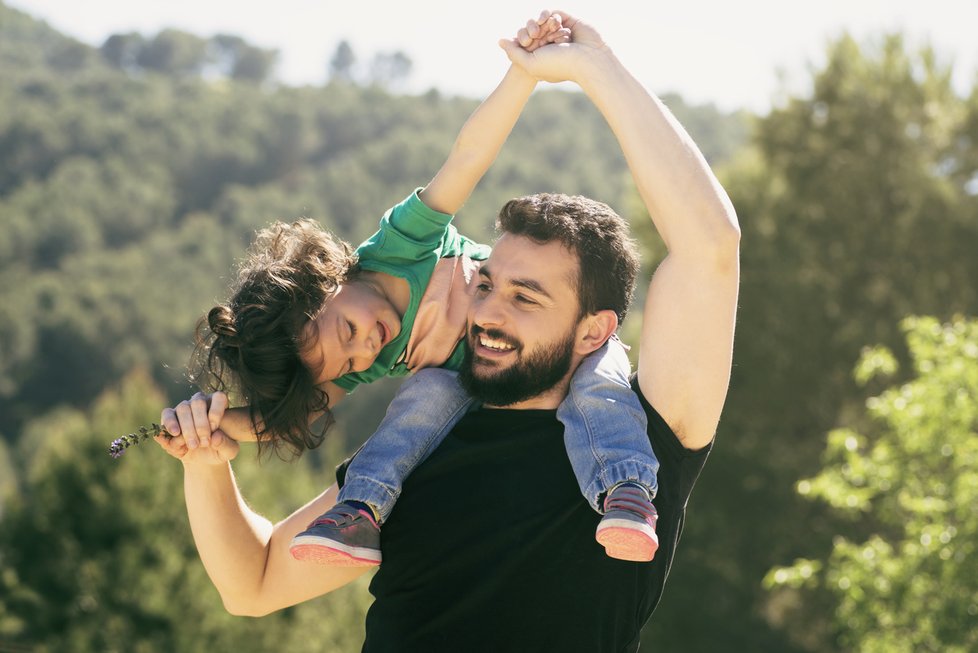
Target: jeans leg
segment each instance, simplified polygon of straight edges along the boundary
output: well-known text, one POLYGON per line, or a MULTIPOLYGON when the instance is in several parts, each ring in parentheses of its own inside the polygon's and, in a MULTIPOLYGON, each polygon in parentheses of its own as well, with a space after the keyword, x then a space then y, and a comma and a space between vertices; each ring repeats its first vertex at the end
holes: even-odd
POLYGON ((441 442, 449 431, 474 403, 458 382, 457 373, 439 368, 427 368, 417 372, 402 383, 378 429, 354 456, 348 467, 344 484, 338 496, 339 501, 357 500, 373 507, 382 523, 388 517, 401 491, 404 480, 441 442))
POLYGON ((602 512, 599 499, 615 486, 628 480, 643 486, 654 496, 657 490, 658 461, 652 449, 647 430, 647 417, 629 382, 630 368, 625 346, 614 336, 604 346, 587 357, 573 375, 568 395, 558 408, 557 417, 564 425, 565 446, 582 493, 595 511, 602 512))

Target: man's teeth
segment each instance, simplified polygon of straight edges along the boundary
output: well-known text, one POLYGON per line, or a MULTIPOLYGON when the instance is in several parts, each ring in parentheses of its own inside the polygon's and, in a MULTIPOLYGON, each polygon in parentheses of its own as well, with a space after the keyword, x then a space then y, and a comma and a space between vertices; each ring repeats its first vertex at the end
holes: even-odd
POLYGON ((514 349, 513 346, 501 341, 482 336, 479 339, 481 346, 498 351, 506 351, 514 349))

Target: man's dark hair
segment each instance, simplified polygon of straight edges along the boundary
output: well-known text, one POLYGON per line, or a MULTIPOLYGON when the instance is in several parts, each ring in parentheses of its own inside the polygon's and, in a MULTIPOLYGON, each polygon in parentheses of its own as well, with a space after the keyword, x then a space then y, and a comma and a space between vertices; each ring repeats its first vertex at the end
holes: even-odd
POLYGON ((340 286, 360 270, 352 247, 323 229, 315 221, 304 219, 289 224, 278 222, 258 233, 232 284, 229 301, 213 307, 197 324, 196 345, 190 366, 190 378, 206 391, 227 390, 249 406, 252 423, 258 435, 259 454, 270 444, 280 454, 282 445, 294 456, 320 445, 332 420, 328 398, 317 382, 315 372, 302 363, 301 353, 310 345, 316 331, 305 328, 340 286), (324 427, 317 433, 310 428, 309 415, 319 411, 326 412, 324 427))
POLYGON ((635 242, 630 236, 627 222, 606 204, 580 196, 543 193, 511 200, 504 205, 499 214, 496 225, 498 231, 527 237, 539 243, 559 242, 577 255, 579 263, 578 290, 581 317, 602 310, 612 310, 618 315, 619 323, 623 322, 632 299, 640 260, 635 242))

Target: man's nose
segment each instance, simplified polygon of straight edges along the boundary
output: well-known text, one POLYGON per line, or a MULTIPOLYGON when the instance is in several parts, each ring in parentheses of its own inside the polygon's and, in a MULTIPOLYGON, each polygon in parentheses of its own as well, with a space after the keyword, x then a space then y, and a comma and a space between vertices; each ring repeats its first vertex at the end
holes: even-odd
POLYGON ((505 321, 505 317, 502 305, 497 296, 492 293, 482 297, 477 297, 473 302, 469 322, 481 327, 496 326, 503 324, 505 321))

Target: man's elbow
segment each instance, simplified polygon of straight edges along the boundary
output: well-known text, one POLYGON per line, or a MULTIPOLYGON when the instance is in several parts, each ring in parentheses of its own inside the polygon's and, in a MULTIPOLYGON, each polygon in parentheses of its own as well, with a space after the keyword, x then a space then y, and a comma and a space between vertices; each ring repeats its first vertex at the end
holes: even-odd
POLYGON ((733 271, 739 267, 739 258, 741 238, 741 230, 735 215, 730 209, 730 214, 726 214, 714 222, 716 226, 712 229, 708 239, 700 243, 700 252, 703 259, 709 258, 717 269, 723 271, 733 271))

